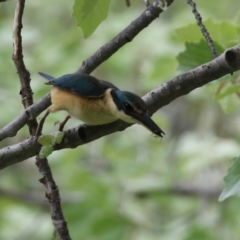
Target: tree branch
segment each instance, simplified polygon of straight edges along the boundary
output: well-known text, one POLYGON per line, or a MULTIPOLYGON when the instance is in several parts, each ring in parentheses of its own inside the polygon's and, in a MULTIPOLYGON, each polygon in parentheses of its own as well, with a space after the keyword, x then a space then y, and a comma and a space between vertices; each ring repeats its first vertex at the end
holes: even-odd
MULTIPOLYGON (((168 104, 175 99, 188 93, 195 89, 200 87, 225 75, 231 73, 240 69, 240 44, 234 47, 229 49, 215 59, 192 70, 184 74, 178 76, 163 84, 159 87, 146 94, 143 98, 147 105, 150 113, 151 114, 163 106, 168 104)), ((56 150, 67 148, 73 148, 95 140, 99 138, 117 131, 121 131, 130 126, 130 125, 120 120, 110 124, 98 126, 93 126, 81 125, 69 130, 65 131, 65 136, 63 142, 55 147, 56 150)), ((12 146, 6 147, 0 150, 0 170, 15 163, 23 161, 28 158, 36 155, 40 149, 41 145, 37 142, 36 137, 32 137, 12 146)))
MULTIPOLYGON (((15 11, 14 20, 13 34, 14 38, 14 52, 12 58, 16 66, 20 81, 21 85, 21 89, 20 93, 22 97, 22 102, 25 109, 33 104, 32 91, 30 84, 30 73, 26 68, 23 60, 21 31, 22 27, 22 18, 25 4, 25 0, 18 0, 15 11)), ((54 181, 51 171, 50 167, 46 158, 41 160, 37 154, 36 160, 36 164, 39 170, 43 177, 41 182, 43 183, 46 189, 46 196, 49 201, 50 206, 51 210, 51 216, 57 233, 62 240, 71 240, 67 226, 67 224, 64 218, 60 202, 60 195, 57 187, 54 181)), ((37 122, 36 117, 32 117, 27 122, 29 129, 30 134, 34 137, 37 127, 37 122)))

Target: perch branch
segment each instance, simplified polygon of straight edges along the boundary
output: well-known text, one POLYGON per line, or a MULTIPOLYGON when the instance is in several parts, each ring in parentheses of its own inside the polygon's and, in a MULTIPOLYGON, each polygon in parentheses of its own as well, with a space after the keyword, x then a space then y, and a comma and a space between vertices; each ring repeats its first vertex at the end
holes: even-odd
MULTIPOLYGON (((180 75, 165 83, 145 95, 143 98, 148 107, 150 114, 152 114, 160 108, 168 104, 175 99, 179 97, 187 94, 195 89, 200 87, 225 75, 231 73, 240 69, 240 44, 234 47, 229 49, 215 59, 192 70, 184 74, 180 75)), ((63 143, 57 145, 55 150, 59 150, 65 148, 73 148, 95 140, 99 138, 117 131, 121 131, 130 126, 130 125, 122 121, 118 121, 107 125, 93 126, 81 125, 67 131, 65 131, 65 137, 63 143)), ((12 146, 6 147, 0 150, 0 169, 4 168, 18 162, 23 161, 37 154, 41 146, 37 142, 35 137, 32 137, 12 146)))

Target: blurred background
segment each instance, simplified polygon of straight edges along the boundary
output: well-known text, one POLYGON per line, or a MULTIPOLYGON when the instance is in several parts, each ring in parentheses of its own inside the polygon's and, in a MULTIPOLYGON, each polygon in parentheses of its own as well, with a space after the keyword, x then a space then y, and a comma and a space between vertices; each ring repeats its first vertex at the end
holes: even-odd
MULTIPOLYGON (((223 179, 232 163, 232 158, 239 154, 239 99, 233 94, 216 102, 215 94, 217 89, 227 82, 226 78, 218 82, 212 83, 174 101, 153 115, 153 119, 167 133, 163 139, 156 138, 148 131, 141 126, 135 125, 122 132, 115 133, 78 148, 58 151, 49 156, 49 162, 61 194, 63 210, 73 239, 99 240, 168 240, 172 239, 185 240, 214 240, 239 239, 240 232, 239 223, 239 199, 234 197, 219 203, 218 198, 224 185, 223 179)), ((100 47, 116 35, 144 11, 145 7, 142 1, 131 0, 132 6, 127 8, 124 1, 112 1, 108 17, 89 38, 85 40, 72 15, 73 1, 47 1, 26 1, 23 22, 23 43, 25 64, 31 75, 35 103, 49 92, 49 86, 44 84, 45 80, 38 75, 38 71, 45 72, 56 77, 73 72, 100 47)), ((182 31, 195 24, 195 19, 187 2, 182 0, 173 2, 173 5, 132 41, 121 49, 92 73, 96 77, 110 81, 121 89, 132 91, 141 96, 182 72, 179 54, 185 51, 187 41, 198 41, 194 31, 182 31)), ((0 240, 51 239, 54 231, 51 221, 43 185, 37 181, 41 178, 33 158, 0 171, 0 240)), ((0 127, 4 126, 24 111, 19 93, 20 88, 18 76, 12 60, 12 34, 13 18, 16 1, 7 1, 0 5, 0 100, 1 112, 0 127)), ((224 48, 237 44, 240 20, 238 13, 240 5, 239 0, 225 1, 214 1, 202 0, 196 2, 203 19, 208 21, 213 35, 224 48), (228 37, 223 38, 224 32, 228 37)), ((57 130, 53 123, 66 117, 64 111, 49 116, 44 126, 43 133, 49 133, 57 130)), ((26 126, 13 138, 8 138, 0 143, 1 148, 22 141, 30 135, 26 126)), ((71 119, 65 127, 70 128, 78 125, 79 121, 71 119)), ((239 80, 236 73, 228 78, 239 80)), ((193 62, 195 58, 191 57, 188 62, 193 62)))

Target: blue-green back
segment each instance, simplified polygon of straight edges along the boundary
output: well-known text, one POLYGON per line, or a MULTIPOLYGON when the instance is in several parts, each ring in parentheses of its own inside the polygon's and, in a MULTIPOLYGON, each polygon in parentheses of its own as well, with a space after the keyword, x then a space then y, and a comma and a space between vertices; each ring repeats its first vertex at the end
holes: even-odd
POLYGON ((92 98, 97 97, 101 97, 108 88, 111 88, 118 89, 117 87, 110 83, 106 81, 96 79, 95 77, 85 74, 76 74, 78 73, 64 75, 58 78, 54 79, 50 76, 49 75, 40 73, 42 76, 49 80, 49 84, 56 86, 61 88, 75 93, 81 96, 92 98))

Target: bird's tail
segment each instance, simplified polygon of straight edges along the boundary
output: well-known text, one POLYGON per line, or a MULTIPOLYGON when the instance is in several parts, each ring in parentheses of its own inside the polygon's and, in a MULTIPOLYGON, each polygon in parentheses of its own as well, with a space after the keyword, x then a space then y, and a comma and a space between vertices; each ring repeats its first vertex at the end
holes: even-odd
POLYGON ((49 81, 48 83, 45 84, 50 84, 51 86, 51 80, 52 82, 55 78, 45 73, 39 72, 39 76, 40 75, 49 81))

